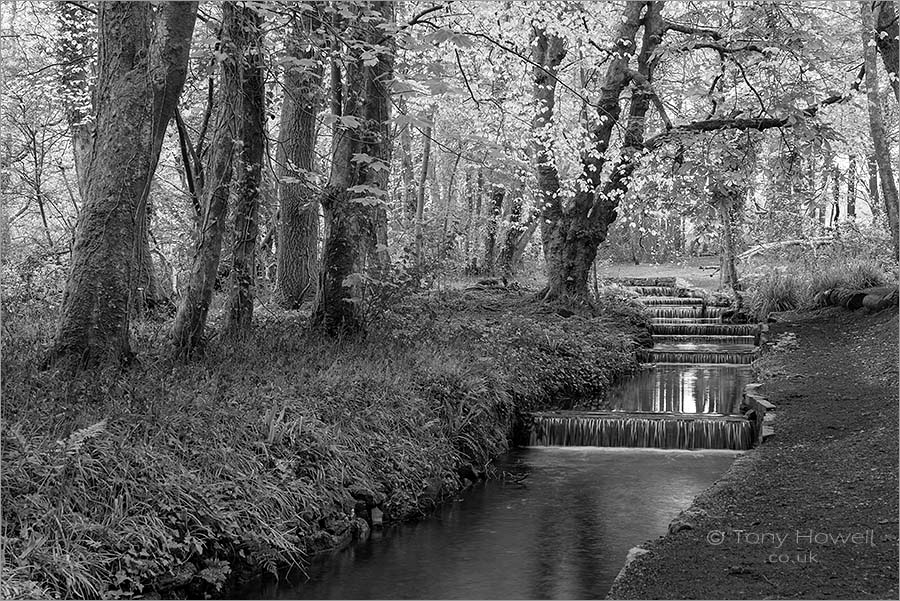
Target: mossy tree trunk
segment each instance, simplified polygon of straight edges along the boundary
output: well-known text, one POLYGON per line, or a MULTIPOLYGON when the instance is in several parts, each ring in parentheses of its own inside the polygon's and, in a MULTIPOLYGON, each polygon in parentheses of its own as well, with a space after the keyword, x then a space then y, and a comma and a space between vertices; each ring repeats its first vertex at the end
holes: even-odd
POLYGON ((83 206, 79 216, 72 253, 72 264, 64 294, 55 341, 49 361, 77 369, 107 361, 118 362, 131 358, 129 327, 137 271, 134 262, 142 222, 146 217, 146 203, 168 122, 172 117, 185 80, 190 45, 197 9, 197 2, 169 2, 155 9, 146 3, 108 2, 98 4, 98 66, 93 121, 93 136, 85 168, 83 206))
POLYGON ((306 10, 297 20, 286 42, 287 61, 285 65, 284 83, 285 91, 280 126, 277 159, 280 180, 278 184, 280 207, 280 219, 278 230, 276 295, 280 304, 287 309, 297 309, 305 298, 315 296, 318 265, 319 205, 311 177, 315 169, 316 117, 322 107, 324 100, 322 87, 324 72, 321 54, 317 49, 322 45, 317 33, 318 19, 315 13, 306 10))
POLYGON ((383 27, 393 22, 393 5, 389 2, 373 2, 354 6, 358 20, 354 26, 358 40, 347 47, 343 83, 337 63, 333 63, 332 105, 337 118, 332 149, 332 165, 328 183, 321 198, 325 218, 326 232, 316 300, 312 322, 332 335, 353 334, 364 327, 362 306, 365 295, 366 279, 371 271, 385 269, 386 256, 378 246, 379 208, 384 209, 387 192, 387 174, 390 160, 389 139, 386 121, 389 117, 389 87, 393 74, 393 40, 383 27))
POLYGON ((223 6, 223 25, 220 47, 225 56, 219 67, 219 83, 215 124, 204 171, 204 182, 200 194, 201 214, 190 275, 177 313, 173 330, 174 355, 184 358, 189 357, 202 346, 204 329, 215 284, 221 255, 233 170, 234 141, 241 138, 240 120, 242 99, 242 62, 255 18, 252 9, 239 7, 235 2, 225 2, 223 6))
POLYGON ((259 228, 258 223, 259 203, 263 156, 265 147, 265 73, 262 19, 258 12, 252 10, 245 13, 244 23, 246 40, 241 66, 242 70, 241 78, 242 98, 240 116, 240 146, 237 158, 237 173, 235 184, 234 231, 230 277, 227 329, 232 336, 245 336, 250 332, 253 312, 253 296, 256 279, 256 245, 259 228))

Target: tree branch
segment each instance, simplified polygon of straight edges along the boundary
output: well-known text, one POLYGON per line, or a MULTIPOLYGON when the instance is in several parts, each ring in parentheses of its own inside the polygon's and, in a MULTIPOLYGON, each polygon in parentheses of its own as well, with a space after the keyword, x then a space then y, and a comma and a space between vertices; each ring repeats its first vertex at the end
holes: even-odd
POLYGON ((640 88, 642 92, 648 95, 651 99, 656 107, 665 126, 666 130, 672 129, 673 125, 669 117, 666 109, 660 98, 656 93, 648 79, 642 74, 637 71, 628 69, 628 74, 632 81, 640 88))
POLYGON ((800 118, 810 118, 815 117, 820 109, 833 104, 843 103, 851 97, 853 92, 858 90, 865 71, 864 67, 846 93, 834 93, 816 104, 791 115, 780 117, 737 118, 718 118, 695 121, 675 126, 671 129, 646 140, 643 147, 649 150, 657 148, 673 136, 682 133, 706 132, 724 129, 753 130, 763 131, 768 129, 785 127, 791 125, 800 118))
POLYGON ((478 99, 474 94, 467 76, 461 63, 461 59, 458 50, 454 50, 455 54, 456 62, 463 80, 472 100, 476 103, 476 108, 480 108, 480 103, 478 99))

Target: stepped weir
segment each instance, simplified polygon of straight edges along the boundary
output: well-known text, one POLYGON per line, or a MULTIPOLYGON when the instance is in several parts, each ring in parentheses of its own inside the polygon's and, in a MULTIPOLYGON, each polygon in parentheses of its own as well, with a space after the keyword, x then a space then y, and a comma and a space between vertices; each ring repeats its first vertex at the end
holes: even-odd
POLYGON ((632 279, 619 282, 638 294, 650 312, 653 347, 638 350, 638 358, 645 364, 642 371, 608 392, 600 411, 559 411, 534 413, 530 417, 529 445, 537 446, 645 447, 667 449, 716 449, 745 450, 753 445, 753 429, 750 421, 740 414, 740 401, 749 376, 749 366, 759 353, 760 324, 735 324, 725 322, 723 316, 730 307, 709 301, 703 291, 676 286, 674 279, 661 278, 648 280, 632 279))

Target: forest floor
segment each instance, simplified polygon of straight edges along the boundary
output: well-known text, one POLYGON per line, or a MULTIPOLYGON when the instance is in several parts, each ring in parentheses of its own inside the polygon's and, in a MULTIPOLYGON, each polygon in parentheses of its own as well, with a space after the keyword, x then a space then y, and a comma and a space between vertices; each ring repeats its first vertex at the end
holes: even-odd
POLYGON ((0 598, 106 598, 222 595, 239 581, 301 565, 312 555, 345 545, 382 522, 421 518, 443 501, 483 476, 492 458, 507 450, 518 412, 553 406, 562 398, 598 394, 620 376, 636 368, 635 340, 648 335, 646 310, 614 286, 597 300, 597 310, 569 309, 535 301, 535 291, 477 287, 379 298, 366 337, 335 341, 308 329, 303 313, 259 308, 252 339, 238 342, 210 336, 205 355, 187 364, 172 361, 166 340, 172 321, 138 323, 133 332, 139 359, 127 370, 113 368, 72 375, 38 368, 52 337, 53 314, 42 302, 4 307, 4 359, 2 365, 2 573, 0 598))
POLYGON ((792 332, 799 343, 799 349, 769 354, 762 392, 777 406, 774 438, 738 459, 724 477, 696 500, 691 510, 693 526, 644 545, 650 552, 635 559, 610 591, 609 598, 639 599, 844 598, 898 599, 898 311, 889 310, 873 315, 833 308, 804 314, 784 314, 783 321, 772 325, 773 337, 792 332))

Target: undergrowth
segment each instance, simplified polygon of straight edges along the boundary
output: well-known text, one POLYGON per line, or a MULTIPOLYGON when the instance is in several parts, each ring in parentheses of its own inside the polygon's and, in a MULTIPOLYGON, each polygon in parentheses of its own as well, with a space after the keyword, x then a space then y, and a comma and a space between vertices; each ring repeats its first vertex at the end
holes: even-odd
POLYGON ((894 279, 884 269, 869 262, 854 260, 831 259, 823 261, 813 268, 801 265, 792 266, 782 269, 770 269, 763 275, 747 277, 751 290, 749 308, 755 317, 763 321, 770 313, 793 310, 807 310, 819 306, 823 292, 838 288, 846 288, 855 290, 884 285, 894 279))
POLYGON ((297 314, 260 311, 254 338, 236 346, 214 338, 203 358, 187 365, 169 361, 164 341, 170 324, 141 324, 134 330, 141 361, 126 372, 98 371, 72 378, 36 369, 52 333, 41 321, 7 319, 4 328, 2 451, 3 598, 127 598, 142 595, 204 595, 224 592, 236 577, 302 565, 311 554, 337 545, 352 531, 360 490, 373 493, 389 520, 418 518, 464 485, 462 466, 481 468, 506 448, 516 412, 551 405, 561 396, 595 393, 634 365, 633 338, 645 319, 639 310, 610 294, 597 301, 600 315, 579 314, 564 319, 549 306, 531 303, 524 294, 442 292, 415 296, 395 302, 362 340, 329 341, 313 337, 297 314))

